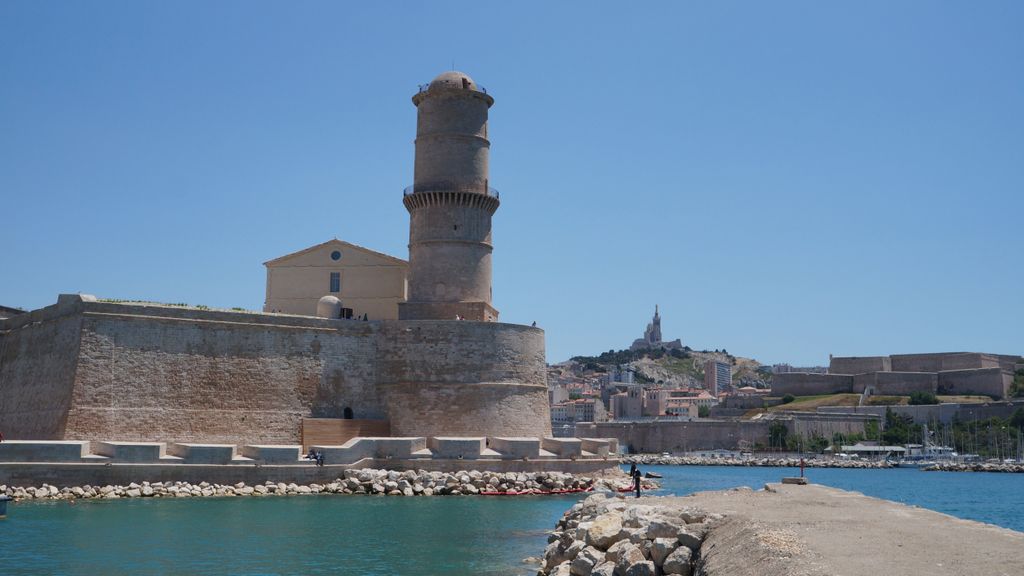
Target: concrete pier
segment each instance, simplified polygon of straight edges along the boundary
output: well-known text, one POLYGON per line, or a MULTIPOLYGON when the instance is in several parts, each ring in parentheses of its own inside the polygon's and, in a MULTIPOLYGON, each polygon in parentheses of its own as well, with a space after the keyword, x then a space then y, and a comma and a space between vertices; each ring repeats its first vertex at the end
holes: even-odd
POLYGON ((797 575, 861 576, 875 574, 898 574, 902 576, 927 576, 979 574, 994 576, 1020 574, 1024 563, 1024 533, 954 517, 928 510, 818 485, 807 486, 771 484, 768 491, 737 491, 707 492, 679 498, 647 498, 640 502, 660 505, 696 507, 726 516, 710 530, 701 550, 701 562, 707 576, 782 576, 797 575))

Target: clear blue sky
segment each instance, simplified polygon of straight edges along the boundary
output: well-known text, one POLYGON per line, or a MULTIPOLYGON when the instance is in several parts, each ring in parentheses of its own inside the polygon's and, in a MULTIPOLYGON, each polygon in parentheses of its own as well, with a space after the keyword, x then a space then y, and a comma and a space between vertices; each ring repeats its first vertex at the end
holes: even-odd
POLYGON ((768 363, 824 364, 829 354, 854 355, 956 350, 1024 353, 1024 33, 1024 2, 709 3, 483 2, 448 3, 232 2, 43 2, 7 0, 0 10, 0 304, 34 309, 54 302, 59 292, 260 309, 264 298, 265 260, 336 237, 406 258, 408 217, 400 193, 412 180, 415 87, 454 65, 488 88, 497 101, 491 112, 491 183, 503 193, 495 219, 494 298, 503 320, 545 327, 550 361, 624 347, 641 334, 656 302, 662 306, 664 334, 698 349, 721 348, 768 363))

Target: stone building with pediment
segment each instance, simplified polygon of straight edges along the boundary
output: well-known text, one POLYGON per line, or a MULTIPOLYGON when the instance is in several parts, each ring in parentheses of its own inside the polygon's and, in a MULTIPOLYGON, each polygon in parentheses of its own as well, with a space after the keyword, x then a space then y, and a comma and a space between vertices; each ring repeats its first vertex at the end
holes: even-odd
POLYGON ((398 318, 398 304, 406 300, 408 281, 408 261, 336 239, 328 241, 266 262, 266 296, 263 312, 316 316, 318 301, 325 295, 336 296, 346 309, 351 309, 354 317, 382 320, 394 320, 398 318))

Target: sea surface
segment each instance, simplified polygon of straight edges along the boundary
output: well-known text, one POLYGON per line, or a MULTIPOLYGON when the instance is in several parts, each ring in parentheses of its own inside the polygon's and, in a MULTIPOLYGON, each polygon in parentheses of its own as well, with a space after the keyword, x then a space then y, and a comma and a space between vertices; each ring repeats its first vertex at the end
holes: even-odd
MULTIPOLYGON (((237 574, 269 574, 533 575, 537 567, 521 562, 526 556, 542 556, 547 533, 579 496, 483 497, 386 497, 325 495, 257 498, 143 499, 69 502, 63 501, 11 503, 7 520, 0 520, 0 574, 68 574, 75 575, 172 574, 220 575, 237 574)), ((913 470, 807 469, 810 481, 1024 531, 1024 474, 925 472, 913 470)), ((662 495, 747 486, 757 488, 796 472, 791 468, 642 466, 664 475, 662 495)))

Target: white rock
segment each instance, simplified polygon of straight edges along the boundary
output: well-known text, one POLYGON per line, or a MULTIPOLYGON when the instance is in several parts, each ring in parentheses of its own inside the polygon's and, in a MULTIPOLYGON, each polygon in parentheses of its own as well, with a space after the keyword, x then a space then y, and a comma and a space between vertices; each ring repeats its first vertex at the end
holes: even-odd
POLYGON ((586 532, 586 543, 602 550, 606 550, 618 540, 619 534, 622 528, 622 519, 617 513, 609 513, 597 517, 591 524, 586 532))
POLYGON ((592 546, 588 546, 578 553, 572 561, 570 565, 571 573, 575 576, 590 576, 594 567, 599 564, 604 562, 604 552, 592 546))
POLYGON ((699 549, 707 532, 707 526, 703 524, 691 524, 681 528, 677 534, 677 539, 680 544, 694 550, 699 549))
POLYGON ((679 546, 676 550, 671 553, 665 560, 662 566, 662 570, 664 574, 676 574, 686 576, 692 575, 692 551, 685 546, 679 546))
POLYGON ((639 562, 630 566, 625 572, 625 576, 656 576, 656 569, 654 563, 650 560, 639 562))
POLYGON ((628 547, 636 545, 627 540, 620 540, 607 549, 606 556, 606 560, 612 562, 617 563, 626 549, 628 547))
POLYGON ((616 564, 617 573, 625 573, 634 565, 647 561, 642 551, 641 547, 634 544, 628 544, 622 551, 616 564))
POLYGON ((565 562, 555 567, 549 574, 552 576, 571 576, 571 570, 569 562, 565 562))
POLYGON ((653 520, 647 527, 647 537, 651 539, 664 538, 676 538, 680 531, 685 525, 680 522, 663 519, 653 520))
POLYGON ((656 510, 653 506, 645 505, 633 505, 626 508, 622 513, 622 524, 627 527, 634 528, 638 528, 649 523, 651 517, 654 516, 656 510))
POLYGON ((615 576, 615 562, 603 562, 595 567, 591 572, 591 576, 615 576))
POLYGON ((651 548, 651 560, 659 567, 663 565, 665 558, 675 550, 679 544, 676 539, 668 538, 658 538, 653 541, 651 548))

